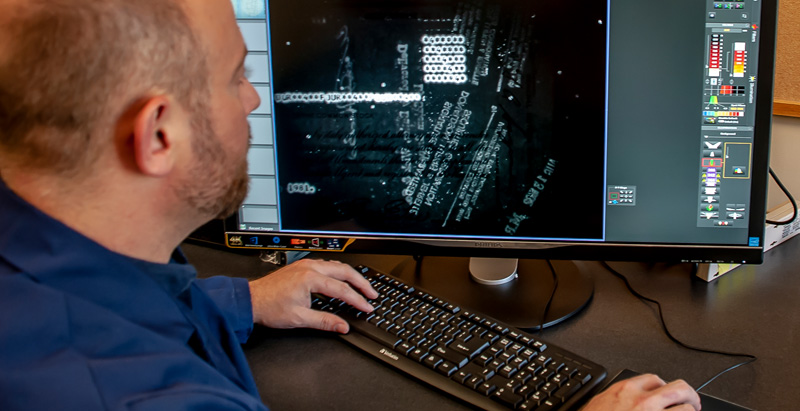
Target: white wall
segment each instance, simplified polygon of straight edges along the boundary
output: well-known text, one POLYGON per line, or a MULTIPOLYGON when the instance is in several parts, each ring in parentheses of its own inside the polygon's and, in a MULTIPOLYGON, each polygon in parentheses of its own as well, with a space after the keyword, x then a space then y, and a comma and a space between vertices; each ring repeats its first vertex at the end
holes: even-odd
MULTIPOLYGON (((800 201, 800 118, 778 116, 774 116, 773 121, 771 155, 771 167, 796 200, 800 201)), ((768 210, 788 201, 778 186, 770 179, 768 202, 768 210)))

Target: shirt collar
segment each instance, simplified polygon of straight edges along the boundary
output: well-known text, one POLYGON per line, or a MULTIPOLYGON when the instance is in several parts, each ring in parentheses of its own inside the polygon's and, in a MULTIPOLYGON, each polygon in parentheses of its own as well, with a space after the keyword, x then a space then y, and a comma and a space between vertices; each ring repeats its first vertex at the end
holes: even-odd
POLYGON ((139 267, 172 296, 178 296, 187 290, 196 278, 197 273, 194 267, 190 265, 182 251, 179 248, 173 251, 169 264, 161 264, 149 262, 122 256, 128 259, 135 265, 139 267))

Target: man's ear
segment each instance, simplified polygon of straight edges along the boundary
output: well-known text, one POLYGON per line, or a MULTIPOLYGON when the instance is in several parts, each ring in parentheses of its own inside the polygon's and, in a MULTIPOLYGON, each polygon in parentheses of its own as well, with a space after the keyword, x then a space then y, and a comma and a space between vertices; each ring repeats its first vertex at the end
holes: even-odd
POLYGON ((182 136, 180 134, 182 128, 180 122, 179 108, 175 101, 166 96, 155 96, 146 100, 135 113, 133 121, 133 152, 136 165, 140 172, 148 175, 160 177, 167 175, 171 172, 175 164, 177 155, 176 144, 182 136))

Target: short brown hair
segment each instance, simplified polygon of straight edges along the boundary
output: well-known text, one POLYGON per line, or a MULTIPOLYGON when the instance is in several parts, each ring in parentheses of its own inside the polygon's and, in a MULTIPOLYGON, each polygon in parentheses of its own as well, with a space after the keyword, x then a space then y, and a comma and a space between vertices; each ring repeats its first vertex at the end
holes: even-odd
POLYGON ((5 151, 16 163, 35 168, 57 172, 79 172, 95 161, 105 138, 111 139, 115 122, 131 104, 153 93, 169 93, 190 110, 200 106, 208 92, 208 71, 202 46, 195 36, 180 0, 19 0, 11 11, 1 10, 7 17, 0 24, 0 36, 8 36, 0 61, 0 151, 5 151))

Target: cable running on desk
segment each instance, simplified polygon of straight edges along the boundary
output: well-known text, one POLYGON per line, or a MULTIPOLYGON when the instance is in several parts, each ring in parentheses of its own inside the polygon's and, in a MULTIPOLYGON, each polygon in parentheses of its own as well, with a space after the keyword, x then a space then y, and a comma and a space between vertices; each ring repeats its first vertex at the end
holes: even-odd
POLYGON ((720 372, 699 386, 696 391, 701 390, 720 376, 734 369, 751 363, 757 360, 756 356, 750 354, 736 353, 708 349, 692 346, 681 341, 674 336, 667 327, 661 304, 656 300, 646 297, 634 289, 626 277, 614 269, 606 262, 601 262, 603 266, 611 272, 615 276, 622 279, 628 289, 633 295, 642 300, 656 304, 660 319, 661 325, 668 338, 677 344, 683 347, 694 351, 736 357, 743 357, 749 359, 734 365, 720 372))

